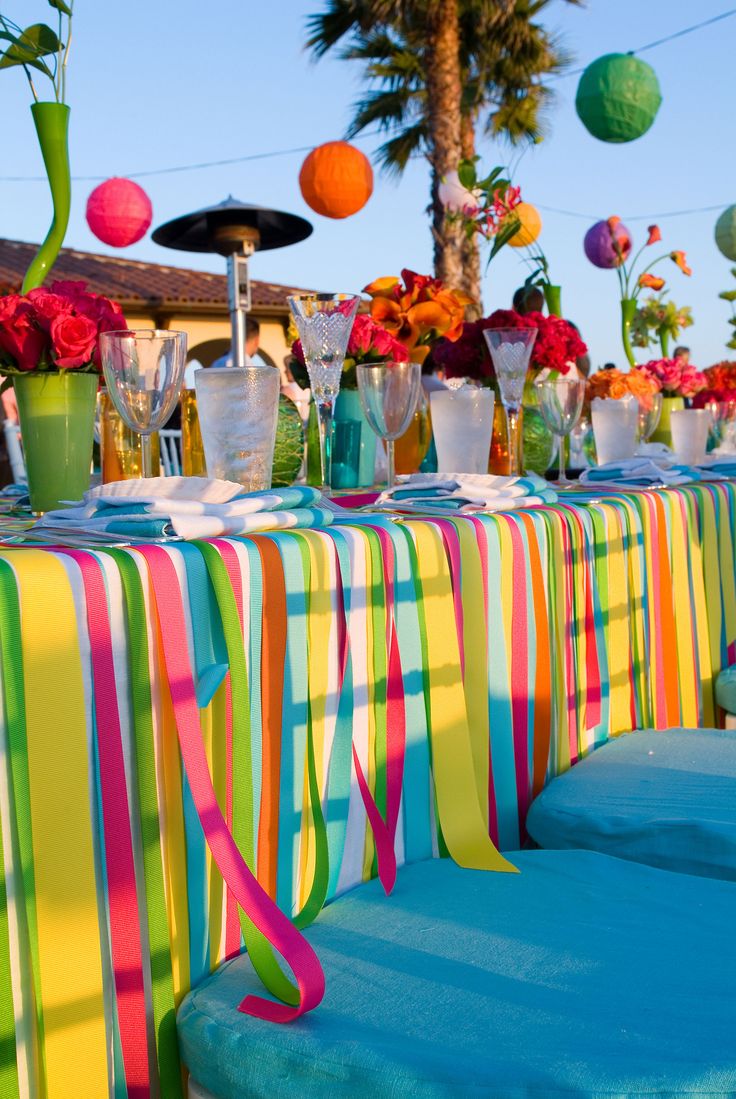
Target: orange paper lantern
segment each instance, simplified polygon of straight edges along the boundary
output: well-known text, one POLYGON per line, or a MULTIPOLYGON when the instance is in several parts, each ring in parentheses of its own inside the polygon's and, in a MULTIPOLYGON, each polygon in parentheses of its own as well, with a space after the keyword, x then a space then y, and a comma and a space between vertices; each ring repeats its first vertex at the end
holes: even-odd
POLYGON ((530 203, 522 202, 515 207, 513 212, 517 215, 521 223, 518 231, 508 242, 509 246, 516 248, 523 247, 530 245, 538 238, 542 227, 542 220, 538 210, 530 203))
POLYGON ((316 148, 306 157, 299 175, 299 182, 303 198, 310 208, 323 216, 338 219, 349 217, 364 207, 373 192, 373 172, 368 158, 358 149, 343 141, 327 142, 316 148))

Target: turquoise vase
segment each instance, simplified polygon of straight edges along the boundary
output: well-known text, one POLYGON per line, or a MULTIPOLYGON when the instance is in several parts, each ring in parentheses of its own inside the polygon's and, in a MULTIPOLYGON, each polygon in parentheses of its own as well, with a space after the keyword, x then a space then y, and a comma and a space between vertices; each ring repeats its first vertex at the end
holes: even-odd
POLYGON ((57 258, 63 243, 69 221, 71 197, 71 186, 68 150, 68 132, 70 109, 64 103, 33 103, 31 108, 52 196, 53 216, 51 225, 44 241, 26 272, 22 287, 24 293, 41 286, 57 258))
POLYGON ((334 410, 334 421, 357 421, 361 424, 359 458, 356 487, 365 488, 374 485, 375 476, 376 436, 371 428, 363 412, 358 391, 354 389, 341 389, 336 400, 334 410))

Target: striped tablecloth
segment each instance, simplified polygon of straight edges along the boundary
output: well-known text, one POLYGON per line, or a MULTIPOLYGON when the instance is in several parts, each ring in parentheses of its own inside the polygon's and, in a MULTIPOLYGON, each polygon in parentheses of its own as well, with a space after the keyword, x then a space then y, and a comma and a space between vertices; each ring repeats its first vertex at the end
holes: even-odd
POLYGON ((304 950, 298 931, 338 892, 378 871, 388 888, 398 863, 446 852, 465 865, 509 869, 496 847, 511 853, 523 842, 526 807, 545 782, 609 736, 636 726, 714 725, 713 678, 736 657, 736 486, 720 482, 661 491, 611 494, 587 505, 573 502, 486 516, 396 521, 372 517, 327 528, 185 544, 104 550, 0 549, 0 673, 3 705, 0 732, 0 1098, 30 1095, 58 1097, 148 1096, 154 1083, 166 1099, 182 1095, 174 1010, 185 992, 245 941, 268 986, 293 1006, 250 1001, 245 1010, 282 1019, 313 1007, 321 995, 319 963, 304 950), (275 967, 271 943, 291 962, 298 988, 291 987, 275 967), (237 898, 249 913, 240 923, 237 898))

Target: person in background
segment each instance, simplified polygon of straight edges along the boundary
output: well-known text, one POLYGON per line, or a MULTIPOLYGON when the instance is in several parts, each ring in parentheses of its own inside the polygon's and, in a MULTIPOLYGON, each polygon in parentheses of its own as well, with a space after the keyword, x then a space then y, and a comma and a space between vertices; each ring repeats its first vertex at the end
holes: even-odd
POLYGON ((537 287, 524 285, 515 291, 512 301, 512 306, 515 312, 524 315, 533 312, 543 312, 545 304, 544 293, 537 287))
POLYGON ((690 361, 690 348, 683 346, 676 346, 672 355, 674 360, 683 365, 689 365, 690 361))
MULTIPOLYGON (((254 361, 257 357, 260 344, 260 324, 256 319, 248 316, 246 320, 245 363, 246 366, 255 365, 264 365, 262 360, 254 361)), ((216 360, 212 363, 212 367, 224 367, 233 365, 231 349, 227 353, 216 360)))
POLYGON ((601 369, 604 370, 609 370, 616 369, 616 364, 612 362, 608 362, 603 365, 601 369))

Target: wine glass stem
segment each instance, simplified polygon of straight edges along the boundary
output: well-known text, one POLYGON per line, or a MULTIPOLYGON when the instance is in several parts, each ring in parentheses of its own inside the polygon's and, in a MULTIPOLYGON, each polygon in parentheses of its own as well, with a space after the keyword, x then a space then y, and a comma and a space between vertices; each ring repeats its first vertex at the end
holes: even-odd
POLYGON ((566 462, 565 458, 566 444, 566 437, 564 434, 559 436, 559 472, 558 483, 564 485, 569 483, 566 473, 566 462))
POLYGON ((509 465, 509 475, 514 476, 519 475, 520 471, 519 442, 519 409, 506 408, 508 431, 509 465))
POLYGON ((328 491, 331 487, 332 436, 334 398, 316 401, 318 414, 320 449, 322 491, 328 491))
POLYGON ((394 440, 392 439, 386 441, 386 448, 388 469, 387 478, 387 488, 393 488, 395 484, 395 469, 394 446, 394 440))
POLYGON ((148 478, 153 477, 153 466, 152 453, 151 434, 141 434, 141 454, 142 478, 148 478))

